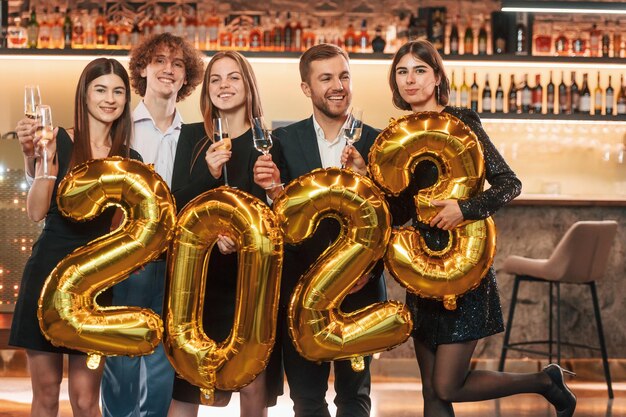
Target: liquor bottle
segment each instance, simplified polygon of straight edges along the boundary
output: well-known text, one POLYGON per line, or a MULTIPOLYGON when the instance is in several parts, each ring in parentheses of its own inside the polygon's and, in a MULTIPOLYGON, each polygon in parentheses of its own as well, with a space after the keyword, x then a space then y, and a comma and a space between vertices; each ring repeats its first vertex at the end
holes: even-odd
MULTIPOLYGON (((304 50, 306 50, 315 45, 316 37, 316 36, 315 32, 311 26, 311 25, 310 21, 308 21, 303 29, 303 35, 302 46, 304 50)), ((384 42, 385 42, 383 38, 382 40, 384 42)), ((384 43, 383 45, 383 50, 384 48, 384 43)))
POLYGON ((39 30, 37 43, 37 47, 41 49, 46 49, 50 48, 51 36, 51 27, 49 19, 50 17, 47 12, 47 9, 44 9, 40 19, 39 26, 39 30))
POLYGON ((27 24, 27 33, 28 39, 27 43, 29 48, 37 48, 38 39, 39 33, 39 24, 37 20, 36 9, 33 7, 31 10, 30 18, 27 24))
POLYGON ((50 21, 51 25, 51 47, 56 49, 63 48, 64 41, 63 36, 63 19, 61 15, 59 6, 56 6, 53 13, 52 13, 50 21))
POLYGON ((588 86, 588 74, 584 72, 583 77, 583 82, 582 87, 580 93, 580 102, 578 112, 585 114, 589 114, 591 110, 591 94, 590 90, 588 86))
POLYGON ((569 105, 570 113, 578 113, 580 106, 580 93, 575 77, 575 73, 573 70, 571 73, 571 83, 569 91, 570 91, 569 95, 570 101, 569 105))
POLYGON ((516 27, 515 38, 515 55, 528 55, 527 27, 525 22, 526 20, 526 13, 519 13, 516 27))
POLYGON ((101 6, 98 10, 97 15, 95 19, 95 44, 96 48, 104 48, 106 44, 106 32, 107 22, 105 18, 103 9, 101 6))
POLYGON ((532 97, 532 109, 531 109, 533 113, 542 114, 543 94, 543 89, 540 78, 540 74, 536 74, 535 87, 533 88, 531 93, 532 97))
POLYGON ((107 47, 111 49, 115 49, 119 48, 119 29, 115 23, 111 17, 106 27, 105 34, 107 47))
POLYGON ((370 44, 369 39, 369 35, 367 29, 367 23, 366 19, 363 19, 361 25, 361 30, 357 38, 358 51, 363 53, 364 52, 368 52, 370 44))
POLYGON ((449 41, 449 55, 459 55, 459 43, 458 20, 458 16, 453 20, 450 32, 449 41))
POLYGON ((85 12, 83 15, 84 35, 84 42, 85 48, 90 49, 95 48, 96 39, 95 26, 95 20, 97 16, 97 10, 94 9, 91 14, 85 12))
POLYGON ((235 19, 239 21, 237 22, 233 20, 234 29, 233 34, 233 41, 234 49, 239 50, 249 50, 249 34, 247 29, 249 16, 242 16, 235 19))
POLYGON ((291 20, 291 13, 287 11, 286 17, 286 21, 283 29, 284 45, 284 51, 292 51, 294 42, 293 41, 293 36, 294 32, 291 20))
POLYGON ((602 57, 609 57, 610 53, 611 42, 611 38, 609 30, 609 22, 605 20, 605 27, 602 36, 601 43, 602 57))
POLYGON ((485 85, 482 94, 482 112, 486 113, 487 112, 492 112, 492 96, 491 89, 489 83, 489 77, 490 76, 486 75, 485 80, 485 85))
POLYGON ((229 18, 225 16, 223 25, 220 26, 218 36, 218 46, 220 50, 224 50, 231 49, 234 45, 233 33, 229 30, 229 18))
POLYGON ((587 47, 585 39, 584 40, 580 31, 578 31, 572 43, 572 51, 573 55, 579 56, 583 56, 585 53, 587 47))
POLYGON ((606 100, 605 110, 605 114, 608 115, 612 115, 614 111, 614 101, 615 99, 614 94, 614 90, 612 86, 612 78, 610 74, 609 76, 608 85, 606 91, 605 102, 606 100))
POLYGON ((130 50, 133 44, 131 40, 131 31, 132 27, 128 24, 129 22, 124 20, 118 19, 117 23, 116 28, 118 35, 118 48, 123 49, 130 50))
POLYGON ((71 9, 67 7, 63 23, 63 33, 64 49, 72 49, 73 26, 71 16, 71 9))
POLYGON ((626 85, 624 85, 624 76, 623 73, 620 77, 620 90, 617 101, 617 107, 616 105, 618 115, 626 115, 626 85))
POLYGON ((474 37, 473 30, 471 26, 471 23, 468 19, 467 25, 465 30, 464 41, 464 54, 466 55, 470 55, 474 54, 474 37))
MULTIPOLYGON (((141 38, 141 31, 139 25, 138 19, 136 16, 133 21, 132 27, 130 33, 130 45, 137 45, 141 38)), ((199 49, 204 50, 206 46, 204 42, 205 42, 206 38, 198 38, 198 42, 195 46, 199 49)))
POLYGON ((463 82, 460 88, 460 107, 464 107, 465 108, 469 107, 469 87, 466 82, 466 78, 465 69, 463 71, 463 82))
POLYGON ((512 73, 510 79, 509 91, 507 96, 508 98, 508 106, 507 113, 521 113, 521 108, 518 109, 517 102, 517 89, 515 81, 515 77, 512 73))
POLYGON ((73 25, 72 48, 77 49, 84 48, 84 27, 82 23, 82 14, 77 14, 74 19, 73 25))
POLYGON ((589 42, 590 56, 595 57, 601 56, 601 31, 597 29, 597 24, 594 23, 589 33, 589 42))
POLYGON ((555 39, 555 53, 560 56, 565 56, 569 54, 570 47, 569 43, 569 39, 565 36, 564 32, 561 29, 555 39))
POLYGON ((435 9, 432 19, 431 24, 431 41, 436 50, 441 54, 445 53, 444 52, 445 40, 445 30, 442 12, 440 9, 435 9))
POLYGON ((524 79, 520 88, 520 94, 521 98, 518 98, 518 102, 520 102, 521 108, 521 113, 530 113, 531 108, 532 104, 532 92, 528 82, 528 74, 524 74, 524 79))
POLYGON ((277 12, 276 14, 274 26, 272 33, 273 43, 273 50, 278 52, 279 51, 283 51, 284 47, 283 28, 280 21, 280 12, 277 12))
POLYGON ((215 6, 209 13, 205 22, 206 26, 207 36, 207 41, 206 49, 214 50, 218 49, 219 37, 219 31, 221 20, 217 13, 215 6))
POLYGON ((565 72, 561 71, 561 83, 559 84, 558 91, 559 114, 564 114, 571 113, 571 109, 569 106, 570 101, 568 95, 568 90, 566 85, 564 82, 564 73, 565 72))
POLYGON ((470 89, 470 107, 472 111, 478 112, 479 90, 476 73, 474 73, 473 76, 473 82, 470 89))
POLYGON ((249 33, 249 40, 248 42, 250 51, 260 51, 262 48, 262 35, 263 37, 262 29, 260 26, 260 22, 261 16, 257 15, 253 15, 253 26, 249 33))
POLYGON ((375 36, 372 41, 372 46, 373 52, 378 53, 383 53, 386 45, 386 41, 385 40, 382 36, 382 28, 379 24, 379 26, 377 26, 375 32, 375 36))
POLYGON ((173 26, 173 33, 177 36, 184 38, 186 36, 185 29, 186 20, 185 19, 182 8, 179 8, 176 13, 176 14, 173 18, 172 24, 173 26))
POLYGON ((597 82, 596 87, 594 90, 594 115, 598 115, 602 114, 602 101, 603 93, 602 89, 600 85, 600 74, 598 71, 597 78, 597 82))
POLYGON ((296 23, 293 26, 293 35, 292 50, 298 52, 303 50, 303 36, 304 30, 298 14, 296 14, 295 19, 296 23))
POLYGON ((0 48, 7 48, 8 42, 8 29, 9 25, 8 4, 8 0, 0 0, 0 48))
POLYGON ((555 113, 555 85, 553 82, 552 71, 550 71, 549 76, 549 82, 546 88, 546 110, 547 114, 551 114, 555 113))
POLYGON ((487 32, 485 26, 485 22, 483 18, 479 31, 478 38, 478 54, 481 55, 486 55, 487 53, 487 43, 488 45, 487 32))
POLYGON ((184 24, 183 31, 187 40, 192 45, 197 45, 198 41, 198 24, 201 22, 196 18, 200 16, 197 13, 195 14, 190 13, 184 16, 184 24))
POLYGON ((457 106, 457 95, 458 97, 457 91, 457 87, 455 83, 455 78, 454 71, 451 72, 450 85, 449 104, 452 106, 457 106))
POLYGON ((616 29, 614 30, 613 39, 613 57, 622 57, 622 51, 623 53, 622 45, 622 41, 621 28, 619 24, 619 20, 616 23, 616 29))
POLYGON ((263 35, 262 42, 263 44, 262 49, 265 51, 273 51, 273 41, 272 28, 270 23, 271 21, 271 16, 268 11, 268 14, 262 17, 263 35))
POLYGON ((498 84, 495 95, 495 112, 500 113, 504 112, 504 93, 502 85, 502 74, 498 74, 498 84))
POLYGON ((355 52, 356 47, 357 43, 357 37, 352 23, 350 22, 343 36, 344 40, 344 49, 349 52, 355 52))

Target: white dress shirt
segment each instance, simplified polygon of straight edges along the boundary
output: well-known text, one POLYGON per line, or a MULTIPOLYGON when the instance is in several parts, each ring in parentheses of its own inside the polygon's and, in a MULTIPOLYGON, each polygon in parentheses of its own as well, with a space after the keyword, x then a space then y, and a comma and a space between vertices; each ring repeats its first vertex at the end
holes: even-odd
POLYGON ((327 140, 323 130, 316 120, 314 115, 313 117, 313 123, 316 135, 318 147, 323 168, 327 168, 334 167, 341 168, 341 156, 346 143, 342 128, 333 140, 327 140))
POLYGON ((135 109, 133 113, 134 133, 131 142, 131 147, 140 154, 145 164, 154 164, 155 170, 166 182, 171 187, 173 168, 177 144, 183 122, 181 115, 176 108, 173 121, 166 131, 162 132, 156 125, 146 106, 142 100, 135 109))

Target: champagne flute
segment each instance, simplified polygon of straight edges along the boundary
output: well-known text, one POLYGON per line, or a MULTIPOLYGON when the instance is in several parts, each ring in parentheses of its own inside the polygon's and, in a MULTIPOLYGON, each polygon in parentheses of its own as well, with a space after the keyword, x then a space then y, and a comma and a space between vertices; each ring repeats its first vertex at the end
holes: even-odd
POLYGON ((24 106, 24 112, 26 117, 32 120, 36 120, 36 114, 37 108, 41 103, 41 99, 40 90, 38 85, 25 85, 24 106))
MULTIPOLYGON (((252 128, 253 140, 253 144, 255 149, 260 152, 264 155, 268 155, 273 145, 271 130, 267 129, 262 117, 253 118, 252 128)), ((283 185, 283 183, 277 184, 272 177, 272 183, 264 189, 270 190, 276 187, 283 185)))
MULTIPOLYGON (((343 130, 344 136, 346 139, 346 146, 352 146, 360 140, 362 131, 363 123, 363 112, 361 109, 353 107, 350 112, 344 125, 343 130)), ((345 168, 345 165, 342 165, 342 168, 345 168)))
POLYGON ((35 137, 39 139, 39 146, 41 146, 42 152, 43 175, 36 178, 52 179, 56 179, 56 176, 49 175, 49 171, 47 157, 47 144, 54 139, 54 130, 51 113, 51 107, 47 105, 38 105, 36 108, 36 130, 35 137))
MULTIPOLYGON (((229 135, 228 123, 226 118, 218 118, 213 118, 213 143, 220 142, 220 146, 215 149, 220 149, 231 150, 232 146, 231 139, 229 135)), ((229 187, 226 163, 223 164, 222 170, 224 178, 225 185, 229 187)))

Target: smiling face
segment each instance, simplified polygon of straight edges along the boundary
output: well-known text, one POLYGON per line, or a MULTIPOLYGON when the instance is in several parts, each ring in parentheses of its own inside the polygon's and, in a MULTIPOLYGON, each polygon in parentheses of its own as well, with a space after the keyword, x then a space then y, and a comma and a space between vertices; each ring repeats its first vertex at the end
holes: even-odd
POLYGON ((117 74, 107 74, 94 79, 87 87, 86 102, 88 112, 90 119, 106 124, 111 124, 120 117, 125 108, 127 92, 123 81, 117 74))
POLYGON ((214 62, 210 70, 208 91, 211 102, 218 110, 225 112, 230 112, 245 109, 246 101, 246 91, 241 70, 237 62, 233 58, 225 57, 214 62))
POLYGON ((314 109, 331 119, 342 118, 346 115, 352 99, 351 90, 351 79, 349 66, 347 61, 341 56, 336 56, 327 59, 312 61, 310 65, 309 79, 302 82, 301 87, 306 96, 311 98, 314 109))
POLYGON ((186 81, 185 78, 185 65, 183 57, 183 52, 180 50, 172 50, 165 46, 161 46, 154 55, 151 62, 141 72, 141 76, 146 78, 146 97, 154 96, 155 97, 169 99, 176 96, 178 92, 186 81))
POLYGON ((439 82, 432 67, 431 67, 410 53, 408 53, 401 58, 395 68, 395 78, 400 96, 409 104, 414 112, 419 111, 435 110, 437 107, 437 102, 435 94, 435 90, 439 82))

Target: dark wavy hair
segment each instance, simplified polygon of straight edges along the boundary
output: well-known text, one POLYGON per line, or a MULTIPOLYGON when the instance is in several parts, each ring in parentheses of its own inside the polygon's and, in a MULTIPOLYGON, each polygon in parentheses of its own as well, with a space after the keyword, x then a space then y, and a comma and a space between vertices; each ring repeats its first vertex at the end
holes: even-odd
POLYGON ((131 94, 128 74, 124 67, 117 60, 108 58, 99 58, 90 62, 84 69, 79 79, 75 96, 74 129, 74 143, 70 167, 92 159, 90 141, 89 114, 87 106, 87 94, 90 83, 101 76, 112 74, 118 75, 123 81, 126 91, 125 103, 123 111, 119 118, 113 122, 110 132, 112 143, 108 156, 124 156, 128 157, 132 132, 132 121, 130 105, 131 94))
POLYGON ((446 106, 449 100, 450 87, 449 80, 445 72, 442 59, 439 53, 429 41, 421 39, 420 40, 412 41, 405 44, 397 51, 393 58, 389 74, 389 83, 393 97, 393 103, 396 108, 403 110, 411 110, 411 106, 401 97, 396 80, 396 68, 400 60, 406 55, 410 53, 416 58, 424 62, 434 70, 435 75, 440 81, 438 91, 436 98, 438 104, 446 106))
POLYGON ((203 65, 202 55, 191 44, 181 37, 168 33, 161 34, 152 36, 146 39, 131 50, 129 66, 131 82, 135 92, 142 97, 146 94, 147 81, 146 77, 142 77, 141 73, 151 62, 160 47, 166 47, 173 51, 181 50, 183 54, 183 59, 185 67, 185 78, 186 82, 177 93, 177 102, 189 96, 202 79, 203 65))

